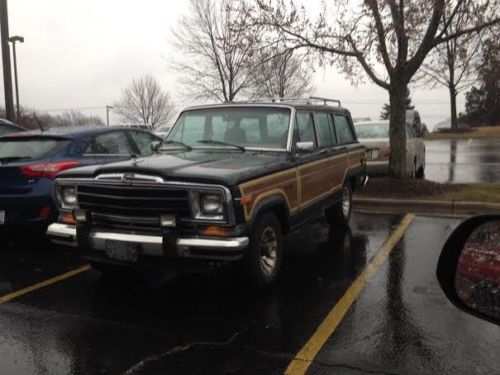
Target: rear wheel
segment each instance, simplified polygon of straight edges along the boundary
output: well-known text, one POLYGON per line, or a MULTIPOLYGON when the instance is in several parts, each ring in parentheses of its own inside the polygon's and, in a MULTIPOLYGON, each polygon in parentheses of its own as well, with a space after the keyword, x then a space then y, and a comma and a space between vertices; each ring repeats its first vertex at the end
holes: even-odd
POLYGON ((338 225, 346 225, 349 221, 351 215, 352 207, 352 190, 349 183, 346 182, 342 190, 342 200, 326 210, 326 215, 328 220, 331 224, 338 225))
POLYGON ((270 213, 266 213, 258 219, 258 222, 252 232, 249 246, 247 250, 243 261, 246 273, 249 278, 252 285, 259 288, 269 286, 275 282, 281 269, 282 257, 282 234, 280 222, 274 214, 270 213))

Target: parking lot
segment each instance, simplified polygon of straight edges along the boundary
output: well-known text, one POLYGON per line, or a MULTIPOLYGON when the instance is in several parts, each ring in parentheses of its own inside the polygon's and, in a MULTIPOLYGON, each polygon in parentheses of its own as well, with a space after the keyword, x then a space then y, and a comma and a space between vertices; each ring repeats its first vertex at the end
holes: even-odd
POLYGON ((80 261, 72 249, 13 243, 0 247, 0 359, 3 374, 71 374, 242 373, 283 373, 293 362, 302 361, 297 355, 307 344, 313 353, 308 364, 308 373, 393 373, 491 374, 498 370, 500 363, 498 355, 500 328, 465 314, 451 306, 439 288, 434 273, 439 252, 446 238, 459 221, 451 219, 416 217, 402 234, 401 240, 389 248, 383 244, 399 229, 402 217, 354 214, 350 228, 343 230, 331 228, 320 219, 287 237, 284 271, 277 287, 265 292, 255 292, 236 280, 236 269, 215 269, 212 275, 185 276, 166 283, 149 283, 134 279, 117 281, 103 278, 80 261), (367 266, 372 265, 381 248, 389 249, 388 256, 370 277, 363 278, 367 266), (335 312, 347 297, 353 297, 344 316, 335 312), (351 293, 353 282, 362 285, 359 296, 351 293), (338 323, 320 325, 327 316, 338 323), (324 338, 324 345, 315 345, 324 338), (63 274, 75 269, 74 274, 63 274))

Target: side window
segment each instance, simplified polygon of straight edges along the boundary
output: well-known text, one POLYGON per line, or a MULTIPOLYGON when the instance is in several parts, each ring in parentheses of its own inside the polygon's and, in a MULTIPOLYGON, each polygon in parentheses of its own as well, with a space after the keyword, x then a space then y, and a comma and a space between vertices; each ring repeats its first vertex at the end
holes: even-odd
POLYGON ((302 112, 298 111, 296 117, 296 122, 294 132, 294 142, 305 142, 312 141, 316 145, 313 116, 312 112, 302 112))
POLYGON ((327 113, 318 113, 317 116, 318 121, 317 126, 319 147, 328 147, 333 145, 332 138, 329 116, 327 113))
POLYGON ((93 142, 87 147, 86 154, 108 154, 112 155, 123 154, 130 154, 133 152, 126 136, 123 131, 117 131, 99 135, 95 137, 95 141, 93 142))
POLYGON ((158 139, 158 138, 151 134, 145 132, 133 131, 128 132, 135 143, 140 152, 141 156, 147 156, 153 154, 153 152, 151 148, 151 144, 153 141, 158 139))
POLYGON ((334 115, 334 119, 336 131, 338 138, 338 142, 341 144, 350 143, 354 141, 355 139, 352 129, 346 116, 340 115, 334 115))

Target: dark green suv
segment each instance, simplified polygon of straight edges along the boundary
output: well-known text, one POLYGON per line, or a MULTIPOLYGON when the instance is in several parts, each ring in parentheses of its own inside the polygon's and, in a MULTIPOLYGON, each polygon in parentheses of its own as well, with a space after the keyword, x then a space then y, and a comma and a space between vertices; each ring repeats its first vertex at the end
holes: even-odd
POLYGON ((365 171, 365 149, 357 141, 350 114, 338 101, 312 98, 300 100, 222 104, 187 108, 181 113, 166 140, 160 146, 152 145, 159 152, 149 157, 94 167, 77 168, 59 175, 56 190, 62 214, 59 222, 49 227, 48 234, 55 241, 77 245, 82 256, 98 269, 106 271, 121 267, 133 267, 147 272, 151 267, 184 270, 204 262, 242 262, 251 281, 260 286, 274 282, 280 271, 283 253, 282 236, 323 212, 335 224, 344 225, 350 218, 352 191, 366 182, 365 171))

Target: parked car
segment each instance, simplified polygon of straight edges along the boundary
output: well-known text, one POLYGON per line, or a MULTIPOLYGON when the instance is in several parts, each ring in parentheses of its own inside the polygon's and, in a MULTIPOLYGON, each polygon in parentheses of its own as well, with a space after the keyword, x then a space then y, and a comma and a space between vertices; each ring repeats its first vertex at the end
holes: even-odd
POLYGON ((81 256, 102 272, 114 271, 118 267, 130 267, 143 271, 153 269, 185 271, 202 261, 209 263, 242 261, 248 279, 260 287, 275 282, 282 265, 283 235, 322 213, 338 225, 346 223, 350 218, 352 192, 365 182, 365 148, 357 141, 349 111, 339 106, 317 104, 312 100, 303 101, 223 104, 188 108, 181 113, 159 153, 144 159, 64 171, 56 180, 56 192, 63 219, 49 226, 47 234, 56 241, 78 246, 81 256))
POLYGON ((417 137, 421 137, 425 136, 428 132, 427 127, 422 124, 420 115, 418 111, 414 110, 406 110, 405 119, 406 117, 406 122, 413 130, 413 134, 417 137))
POLYGON ((440 122, 435 125, 434 130, 435 132, 439 132, 444 130, 451 129, 451 119, 447 119, 440 122))
POLYGON ((7 134, 25 131, 25 129, 24 128, 9 121, 4 119, 0 119, 0 137, 7 134))
POLYGON ((150 131, 152 131, 153 127, 151 125, 147 124, 122 124, 121 126, 128 128, 140 129, 150 131))
POLYGON ((354 123, 361 122, 371 121, 371 118, 369 117, 360 117, 356 118, 353 118, 353 121, 354 123))
MULTIPOLYGON (((389 121, 379 120, 380 121, 360 122, 355 124, 355 128, 360 143, 366 147, 367 157, 367 170, 369 175, 387 174, 388 172, 390 154, 389 135, 389 121)), ((412 177, 423 178, 425 169, 425 145, 422 139, 415 136, 414 129, 407 123, 406 128, 407 141, 406 142, 406 174, 412 177)))
POLYGON ((53 198, 53 189, 54 179, 58 173, 69 168, 83 165, 108 163, 113 161, 130 159, 132 155, 146 156, 151 154, 151 141, 160 139, 155 135, 146 131, 116 127, 94 128, 81 127, 79 128, 58 128, 42 132, 36 131, 10 134, 0 138, 0 229, 12 231, 22 225, 28 226, 35 230, 44 233, 47 225, 57 219, 58 211, 53 198))
POLYGON ((154 133, 162 138, 166 138, 170 132, 172 128, 172 125, 166 125, 159 127, 153 131, 155 132, 154 133))

